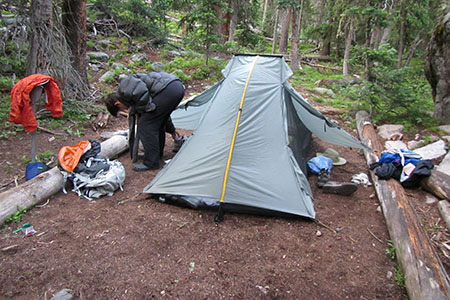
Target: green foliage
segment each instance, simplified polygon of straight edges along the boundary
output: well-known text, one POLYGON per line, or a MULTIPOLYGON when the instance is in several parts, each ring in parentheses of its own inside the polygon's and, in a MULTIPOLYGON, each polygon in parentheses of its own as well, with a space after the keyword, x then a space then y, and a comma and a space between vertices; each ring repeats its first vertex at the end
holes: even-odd
POLYGON ((403 272, 400 266, 397 266, 395 271, 394 278, 393 278, 397 285, 402 288, 406 288, 405 279, 404 273, 403 272))
POLYGON ((228 4, 218 0, 202 0, 198 1, 188 0, 184 0, 187 9, 188 9, 186 14, 180 21, 180 26, 185 25, 186 33, 184 37, 184 41, 186 44, 194 49, 202 51, 206 54, 205 65, 208 65, 211 48, 212 44, 217 42, 223 35, 217 33, 216 29, 218 25, 226 20, 218 18, 217 14, 218 10, 228 11, 228 4))
POLYGON ((20 222, 22 218, 23 218, 27 211, 27 209, 25 208, 21 209, 18 207, 17 206, 17 211, 11 215, 5 220, 5 224, 14 223, 20 222))
POLYGON ((388 243, 389 248, 385 250, 386 254, 393 260, 397 259, 396 258, 395 246, 393 245, 392 241, 389 240, 388 243))
POLYGON ((91 19, 102 18, 114 19, 117 23, 119 27, 125 29, 125 31, 134 36, 145 36, 148 38, 153 39, 164 40, 167 34, 166 27, 166 21, 165 14, 169 7, 169 1, 161 0, 146 1, 144 0, 130 0, 126 1, 114 0, 109 1, 95 0, 90 0, 93 4, 92 8, 90 7, 88 14, 91 19))

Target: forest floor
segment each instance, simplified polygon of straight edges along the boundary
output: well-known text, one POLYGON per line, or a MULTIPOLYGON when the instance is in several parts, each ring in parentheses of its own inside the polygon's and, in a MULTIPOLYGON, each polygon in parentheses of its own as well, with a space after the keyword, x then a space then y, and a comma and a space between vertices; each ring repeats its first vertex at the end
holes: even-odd
MULTIPOLYGON (((396 262, 386 253, 393 251, 383 215, 373 187, 360 186, 351 197, 323 193, 316 185, 317 176, 308 177, 313 193, 318 223, 300 218, 284 218, 237 214, 226 214, 224 222, 215 225, 214 218, 216 212, 182 208, 158 202, 143 195, 137 196, 159 171, 134 172, 128 151, 118 157, 127 170, 123 191, 118 191, 112 196, 89 201, 71 192, 67 194, 59 193, 28 211, 19 223, 5 224, 0 232, 0 298, 35 299, 49 299, 58 291, 67 287, 77 299, 142 299, 157 298, 180 299, 302 299, 407 299, 396 262), (11 232, 27 222, 32 224, 37 233, 29 237, 11 232)), ((31 152, 31 137, 23 132, 14 137, 0 140, 0 186, 5 190, 24 180, 25 166, 21 157, 31 152)), ((85 128, 83 137, 66 134, 58 136, 39 131, 37 139, 37 152, 48 150, 57 153, 62 146, 75 144, 84 139, 100 139, 100 133, 127 129, 126 118, 111 119, 106 128, 96 131, 91 128, 85 128)), ((333 167, 332 180, 349 181, 354 174, 369 172, 363 155, 358 150, 331 145, 314 138, 308 158, 332 146, 348 161, 345 165, 333 167)), ((443 225, 436 207, 425 203, 425 191, 419 190, 407 191, 425 223, 443 225)), ((331 109, 313 102, 316 107, 341 125, 343 121, 331 109)), ((167 135, 164 160, 174 156, 172 139, 167 135)), ((430 237, 436 232, 429 230, 430 237)))

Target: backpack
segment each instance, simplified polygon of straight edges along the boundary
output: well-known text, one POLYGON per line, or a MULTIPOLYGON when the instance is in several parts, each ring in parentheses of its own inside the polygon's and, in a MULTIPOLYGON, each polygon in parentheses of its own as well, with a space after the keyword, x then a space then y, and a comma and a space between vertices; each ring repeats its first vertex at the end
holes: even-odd
POLYGON ((59 158, 64 156, 63 153, 71 152, 74 153, 83 152, 84 154, 79 157, 79 161, 76 162, 76 166, 71 165, 70 170, 65 168, 64 160, 60 160, 58 166, 64 178, 63 192, 67 193, 65 188, 67 181, 71 181, 73 185, 72 191, 89 200, 95 198, 99 198, 104 195, 111 196, 119 188, 123 190, 122 185, 125 179, 125 167, 117 160, 110 161, 109 159, 97 157, 100 150, 100 142, 93 140, 89 141, 90 146, 86 147, 86 143, 80 143, 81 147, 85 147, 88 151, 80 150, 74 151, 74 146, 66 146, 70 149, 63 147, 60 151, 59 158))

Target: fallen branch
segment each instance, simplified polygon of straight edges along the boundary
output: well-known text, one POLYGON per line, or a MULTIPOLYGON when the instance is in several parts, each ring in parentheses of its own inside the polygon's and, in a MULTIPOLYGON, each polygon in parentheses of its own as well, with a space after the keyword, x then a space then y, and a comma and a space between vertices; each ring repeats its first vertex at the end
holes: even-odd
POLYGON ((301 63, 314 67, 328 69, 335 71, 342 72, 342 71, 339 67, 325 66, 327 65, 314 64, 307 61, 302 60, 301 63))
POLYGON ((320 220, 316 219, 315 218, 315 223, 331 231, 336 234, 337 232, 333 229, 321 222, 320 220))
POLYGON ((384 244, 384 242, 380 239, 368 228, 366 228, 369 233, 377 240, 382 244, 384 244))
POLYGON ((63 136, 64 134, 65 133, 61 133, 55 132, 40 126, 38 126, 38 129, 44 132, 54 135, 63 136))

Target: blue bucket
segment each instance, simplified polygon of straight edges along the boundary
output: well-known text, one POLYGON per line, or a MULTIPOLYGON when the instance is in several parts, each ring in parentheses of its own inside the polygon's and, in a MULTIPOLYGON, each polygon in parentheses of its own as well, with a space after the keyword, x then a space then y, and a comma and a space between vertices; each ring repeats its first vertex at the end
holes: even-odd
POLYGON ((29 180, 46 171, 50 169, 47 165, 40 162, 33 162, 35 163, 30 163, 26 165, 26 176, 25 174, 26 180, 29 180))

